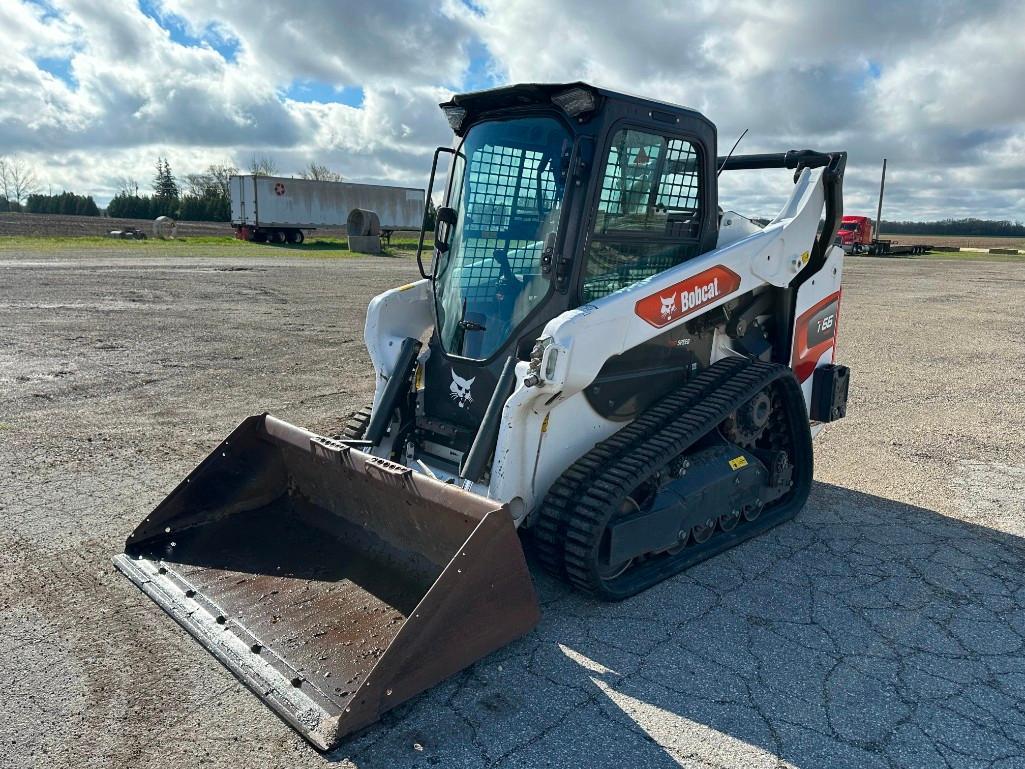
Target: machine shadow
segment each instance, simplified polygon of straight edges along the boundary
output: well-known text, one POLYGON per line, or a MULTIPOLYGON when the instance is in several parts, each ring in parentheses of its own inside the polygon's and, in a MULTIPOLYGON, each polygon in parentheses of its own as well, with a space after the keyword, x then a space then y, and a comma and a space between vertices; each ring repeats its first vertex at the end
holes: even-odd
POLYGON ((278 249, 296 251, 301 253, 311 251, 345 252, 349 251, 348 244, 342 239, 334 240, 311 239, 301 244, 292 244, 288 243, 276 244, 263 244, 268 247, 278 249))
POLYGON ((953 519, 930 510, 828 484, 816 483, 807 507, 796 519, 629 600, 610 605, 580 597, 532 567, 542 601, 543 619, 535 632, 407 705, 328 757, 365 768, 426 761, 443 765, 547 765, 675 767, 687 757, 752 767, 775 767, 781 758, 799 767, 905 765, 911 756, 926 766, 967 760, 966 745, 982 759, 1025 750, 1025 730, 1019 704, 1025 696, 1025 663, 1021 656, 1025 627, 1025 543, 1017 537, 953 519))

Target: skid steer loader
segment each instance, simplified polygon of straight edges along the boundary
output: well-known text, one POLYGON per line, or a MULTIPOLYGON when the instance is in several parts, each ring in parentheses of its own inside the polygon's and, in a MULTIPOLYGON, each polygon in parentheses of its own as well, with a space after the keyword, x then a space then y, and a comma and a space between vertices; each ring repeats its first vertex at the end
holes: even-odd
POLYGON ((715 126, 696 111, 574 83, 517 85, 454 97, 441 106, 456 136, 453 146, 435 151, 429 195, 442 157, 450 164, 430 265, 417 250, 422 280, 379 294, 368 307, 364 337, 377 375, 373 405, 354 416, 341 436, 319 436, 264 414, 248 418, 130 534, 116 565, 304 737, 323 750, 400 703, 532 629, 540 613, 518 534, 524 532, 542 566, 580 590, 602 599, 621 600, 787 520, 804 505, 812 478, 812 434, 845 414, 849 371, 834 360, 843 252, 832 244, 842 213, 843 152, 802 151, 717 158, 715 126), (717 175, 743 169, 792 169, 794 188, 778 216, 764 226, 718 206, 717 175))

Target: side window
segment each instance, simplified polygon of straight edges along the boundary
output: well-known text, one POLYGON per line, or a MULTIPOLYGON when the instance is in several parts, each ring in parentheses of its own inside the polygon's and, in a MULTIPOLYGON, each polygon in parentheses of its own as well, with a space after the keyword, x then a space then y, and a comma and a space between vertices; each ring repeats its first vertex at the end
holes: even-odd
POLYGON ((688 141, 632 129, 622 129, 615 134, 609 150, 600 189, 596 216, 587 251, 582 301, 590 301, 663 271, 697 254, 701 220, 700 199, 700 158, 695 146, 688 141))

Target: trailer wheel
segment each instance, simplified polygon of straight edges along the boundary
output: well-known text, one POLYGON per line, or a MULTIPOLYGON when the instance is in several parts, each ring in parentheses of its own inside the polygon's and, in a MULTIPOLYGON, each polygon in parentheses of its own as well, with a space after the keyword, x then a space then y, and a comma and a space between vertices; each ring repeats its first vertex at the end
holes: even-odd
POLYGON ((271 243, 276 244, 281 244, 285 242, 286 238, 285 233, 280 230, 275 230, 270 233, 269 239, 271 243))
POLYGON ((289 230, 286 234, 286 239, 289 244, 301 244, 304 240, 304 236, 301 230, 289 230))

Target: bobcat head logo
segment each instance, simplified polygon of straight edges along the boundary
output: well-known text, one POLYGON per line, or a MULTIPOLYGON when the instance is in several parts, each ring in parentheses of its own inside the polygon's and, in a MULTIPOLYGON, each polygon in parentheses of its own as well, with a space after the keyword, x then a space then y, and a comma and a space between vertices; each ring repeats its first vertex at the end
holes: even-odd
POLYGON ((661 307, 660 314, 663 319, 667 320, 673 316, 676 312, 676 296, 675 293, 667 297, 660 296, 661 302, 661 307))
POLYGON ((455 401, 459 408, 465 408, 473 399, 470 389, 476 377, 466 379, 459 376, 452 370, 452 382, 450 386, 450 397, 455 401))

